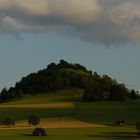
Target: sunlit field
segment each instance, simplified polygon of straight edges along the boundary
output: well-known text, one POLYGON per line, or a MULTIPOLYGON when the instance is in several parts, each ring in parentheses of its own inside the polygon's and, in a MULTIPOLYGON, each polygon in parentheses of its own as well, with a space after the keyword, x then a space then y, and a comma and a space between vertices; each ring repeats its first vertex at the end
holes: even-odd
POLYGON ((33 139, 40 140, 47 140, 45 139, 52 140, 89 140, 95 140, 93 139, 100 140, 119 140, 117 139, 124 140, 137 140, 139 139, 137 135, 136 136, 135 128, 133 127, 127 126, 119 127, 109 126, 111 127, 103 128, 75 128, 61 129, 63 128, 55 129, 46 129, 46 131, 48 134, 48 136, 36 137, 31 136, 32 130, 33 129, 27 130, 0 130, 0 139, 7 140, 12 140, 10 139, 19 140, 35 140, 33 139))
POLYGON ((8 128, 4 127, 0 128, 0 139, 9 140, 13 139, 18 140, 31 139, 29 140, 36 139, 43 140, 47 138, 49 140, 54 140, 58 139, 63 140, 90 140, 94 139, 98 140, 115 139, 138 139, 138 136, 136 134, 135 123, 140 120, 140 110, 139 112, 140 100, 113 102, 114 101, 106 102, 99 102, 91 103, 82 102, 82 95, 83 91, 79 89, 69 89, 67 90, 59 91, 55 98, 54 94, 57 93, 51 93, 47 95, 43 94, 44 95, 30 96, 26 96, 22 99, 6 103, 0 105, 0 119, 5 117, 10 116, 15 119, 17 124, 8 128), (39 115, 41 119, 40 126, 46 129, 48 136, 33 138, 35 137, 31 136, 34 127, 29 127, 28 124, 22 129, 23 125, 20 126, 20 130, 17 126, 19 121, 27 121, 28 116, 33 114, 39 115), (126 124, 123 126, 119 126, 115 125, 115 122, 121 119, 125 120, 126 124), (43 120, 46 119, 45 126, 43 120), (70 124, 70 123, 77 123, 75 125, 70 124), (63 106, 60 105, 63 104, 63 106))

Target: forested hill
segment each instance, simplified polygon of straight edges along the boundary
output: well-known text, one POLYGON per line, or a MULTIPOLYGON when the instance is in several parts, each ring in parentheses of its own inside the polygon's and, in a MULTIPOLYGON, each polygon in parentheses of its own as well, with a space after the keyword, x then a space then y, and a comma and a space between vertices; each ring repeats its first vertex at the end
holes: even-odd
POLYGON ((125 88, 127 87, 123 84, 119 84, 118 82, 107 75, 99 76, 96 72, 92 73, 92 71, 87 70, 85 67, 79 64, 73 64, 69 63, 64 60, 60 60, 59 64, 52 63, 48 65, 46 69, 41 70, 36 73, 32 73, 23 78, 18 82, 14 85, 16 86, 8 89, 4 88, 1 92, 0 97, 1 102, 9 100, 9 99, 21 97, 22 95, 29 94, 35 94, 46 93, 50 91, 55 91, 67 88, 80 88, 85 89, 84 91, 83 100, 85 101, 89 101, 110 100, 122 100, 127 99, 129 98, 134 99, 138 98, 138 92, 136 92, 133 88, 132 90, 125 88))

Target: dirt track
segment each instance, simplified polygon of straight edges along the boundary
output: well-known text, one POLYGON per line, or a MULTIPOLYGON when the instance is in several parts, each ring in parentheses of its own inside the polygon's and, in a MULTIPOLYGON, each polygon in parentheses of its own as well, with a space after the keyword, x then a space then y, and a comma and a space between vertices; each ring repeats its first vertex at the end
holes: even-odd
POLYGON ((12 104, 14 105, 0 105, 0 108, 72 108, 75 106, 71 103, 49 103, 45 104, 23 104, 19 105, 21 104, 16 105, 12 104))
MULTIPOLYGON (((106 126, 98 124, 88 123, 77 120, 70 118, 51 118, 47 119, 42 119, 39 126, 35 126, 37 127, 50 128, 84 128, 99 127, 106 127, 106 126)), ((12 129, 26 129, 35 128, 31 126, 29 126, 27 121, 23 120, 24 121, 17 121, 15 126, 11 127, 0 126, 0 130, 4 130, 5 128, 5 130, 9 129, 7 130, 12 129)))

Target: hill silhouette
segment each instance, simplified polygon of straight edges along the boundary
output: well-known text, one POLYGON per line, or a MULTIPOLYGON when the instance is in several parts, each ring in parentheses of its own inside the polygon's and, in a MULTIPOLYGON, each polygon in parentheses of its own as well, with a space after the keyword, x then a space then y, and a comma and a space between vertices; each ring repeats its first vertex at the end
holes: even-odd
POLYGON ((42 93, 46 93, 52 91, 57 91, 62 89, 71 88, 79 88, 84 89, 84 93, 83 100, 86 101, 90 101, 111 100, 124 100, 129 98, 134 99, 138 98, 138 92, 133 89, 131 90, 127 89, 125 85, 123 84, 119 84, 118 82, 107 75, 100 76, 95 72, 93 73, 85 67, 79 64, 75 64, 69 63, 68 62, 64 60, 60 60, 59 64, 52 63, 48 65, 46 69, 40 70, 36 73, 32 73, 22 78, 21 79, 20 81, 15 84, 15 87, 11 87, 8 89, 4 88, 1 92, 0 97, 1 102, 3 102, 14 98, 18 98, 21 97, 26 94, 33 94, 33 95, 42 93))

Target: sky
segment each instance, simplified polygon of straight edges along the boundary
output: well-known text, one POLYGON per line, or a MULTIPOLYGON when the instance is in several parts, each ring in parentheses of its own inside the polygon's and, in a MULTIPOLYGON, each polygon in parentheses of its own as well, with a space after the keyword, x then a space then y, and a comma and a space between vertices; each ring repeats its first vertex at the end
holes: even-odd
POLYGON ((89 69, 102 75, 106 74, 121 83, 125 83, 128 88, 135 88, 136 90, 140 90, 140 67, 139 63, 140 57, 139 53, 140 51, 140 0, 23 0, 0 0, 0 90, 6 87, 14 86, 22 77, 27 75, 30 73, 46 68, 49 63, 53 62, 58 63, 61 58, 71 63, 79 63, 85 66, 89 69))

